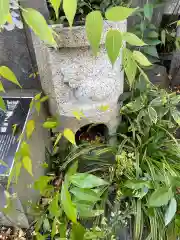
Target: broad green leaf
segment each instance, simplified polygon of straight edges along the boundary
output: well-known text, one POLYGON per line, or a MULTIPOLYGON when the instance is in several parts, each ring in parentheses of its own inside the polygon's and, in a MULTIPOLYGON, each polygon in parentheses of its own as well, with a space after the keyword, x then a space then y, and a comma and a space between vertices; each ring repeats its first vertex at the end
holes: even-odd
POLYGON ((157 123, 157 117, 158 119, 157 113, 155 109, 153 107, 149 106, 148 109, 149 116, 152 122, 155 124, 157 123))
POLYGON ((43 123, 43 127, 47 129, 52 129, 57 127, 58 125, 57 121, 56 121, 53 119, 49 119, 49 120, 43 123))
POLYGON ((10 6, 9 0, 0 0, 0 26, 5 24, 8 19, 9 13, 9 4, 10 6))
POLYGON ((179 125, 180 125, 180 113, 178 109, 177 108, 173 108, 172 110, 171 108, 171 114, 175 122, 179 125))
POLYGON ((128 81, 129 85, 132 86, 134 82, 136 76, 137 70, 137 65, 135 60, 134 60, 132 52, 129 49, 125 48, 123 50, 123 65, 128 81))
POLYGON ((129 180, 125 182, 125 186, 128 188, 137 190, 145 187, 150 188, 152 188, 152 184, 148 181, 142 180, 129 180))
POLYGON ((134 59, 141 65, 144 66, 148 67, 146 66, 150 66, 153 64, 145 57, 147 56, 145 56, 139 51, 133 51, 133 55, 134 59))
POLYGON ((87 37, 88 39, 92 48, 94 54, 95 54, 96 57, 99 50, 99 47, 102 33, 103 27, 103 18, 100 11, 94 11, 90 13, 89 13, 86 18, 86 24, 85 22, 87 37))
POLYGON ((19 178, 22 166, 22 163, 20 162, 16 162, 18 163, 15 163, 14 167, 15 171, 16 185, 18 182, 18 178, 19 178))
POLYGON ((34 98, 36 100, 40 100, 42 93, 41 92, 37 94, 36 94, 34 98))
POLYGON ((103 214, 104 214, 104 210, 93 210, 86 208, 81 207, 81 209, 79 206, 78 212, 80 217, 83 218, 92 218, 97 217, 103 214))
POLYGON ((45 96, 41 98, 40 101, 42 103, 48 100, 50 98, 47 96, 45 96))
POLYGON ((142 51, 149 55, 154 57, 159 58, 159 56, 157 50, 155 46, 146 46, 142 48, 142 51))
POLYGON ((34 188, 35 190, 39 190, 42 195, 44 191, 47 187, 49 183, 53 178, 54 177, 46 176, 42 176, 37 180, 36 181, 34 184, 34 188))
POLYGON ((124 40, 130 44, 130 45, 137 46, 143 46, 147 45, 146 42, 145 44, 143 40, 142 40, 134 34, 132 33, 127 32, 123 34, 123 40, 124 40))
POLYGON ((105 112, 109 110, 110 108, 110 106, 108 105, 101 105, 99 108, 100 111, 105 112))
POLYGON ((68 187, 69 184, 69 181, 70 177, 76 173, 78 168, 78 161, 75 161, 68 169, 68 170, 65 176, 65 183, 68 187))
POLYGON ((18 81, 15 75, 9 68, 5 66, 1 66, 0 69, 0 76, 1 76, 11 82, 17 85, 21 88, 21 86, 18 81))
POLYGON ((168 203, 172 196, 172 190, 170 188, 166 187, 160 187, 154 191, 151 195, 149 199, 149 206, 152 207, 160 207, 168 204, 168 203))
POLYGON ((177 202, 175 198, 173 197, 170 201, 170 202, 165 214, 165 226, 166 226, 171 222, 175 215, 177 210, 177 202))
POLYGON ((29 156, 27 156, 23 157, 23 160, 22 160, 24 168, 26 169, 31 176, 33 176, 32 169, 32 161, 29 156))
POLYGON ((177 26, 180 26, 180 19, 177 23, 177 26))
POLYGON ((55 148, 58 144, 62 136, 62 133, 59 133, 56 138, 56 140, 54 144, 54 146, 55 148))
POLYGON ((65 138, 70 142, 75 145, 76 145, 75 138, 75 136, 71 129, 66 128, 66 130, 65 128, 63 133, 65 138))
POLYGON ((59 17, 59 10, 61 2, 61 0, 49 0, 49 1, 51 4, 54 10, 56 15, 56 19, 60 18, 59 17))
POLYGON ((0 160, 0 166, 8 167, 7 163, 6 163, 2 160, 0 160))
POLYGON ((1 81, 0 82, 0 92, 5 92, 4 86, 3 85, 1 81))
POLYGON ((6 106, 4 101, 2 97, 0 95, 0 109, 3 109, 1 110, 6 111, 6 106))
POLYGON ((151 46, 157 45, 161 43, 161 41, 157 39, 146 39, 145 41, 147 45, 153 45, 151 46))
POLYGON ((61 190, 61 203, 64 211, 66 215, 73 223, 77 223, 77 211, 71 200, 71 197, 65 184, 63 182, 61 190))
POLYGON ((84 236, 86 231, 85 229, 81 224, 77 223, 78 224, 73 224, 71 232, 71 240, 84 240, 84 236))
POLYGON ((90 202, 96 202, 100 200, 100 198, 93 190, 89 189, 83 189, 75 187, 71 189, 70 192, 74 195, 77 200, 80 200, 90 202))
POLYGON ((54 239, 55 234, 56 236, 56 232, 57 226, 56 228, 57 222, 56 218, 54 218, 52 225, 51 238, 54 239))
POLYGON ((107 34, 106 37, 106 43, 105 41, 106 48, 108 55, 109 58, 113 66, 116 61, 120 53, 120 50, 122 46, 122 36, 120 31, 119 30, 111 29, 110 29, 107 34))
POLYGON ((36 101, 38 102, 35 102, 35 108, 39 116, 39 114, 41 109, 41 105, 40 101, 36 101))
POLYGON ((159 36, 159 34, 155 31, 150 31, 148 34, 148 38, 153 38, 157 39, 159 36))
POLYGON ((153 14, 153 4, 149 3, 146 3, 144 6, 144 14, 146 18, 150 21, 151 21, 153 14))
POLYGON ((49 212, 50 213, 52 217, 59 217, 60 215, 60 208, 58 203, 59 199, 59 197, 58 192, 54 197, 50 204, 48 208, 49 212))
POLYGON ((130 8, 118 6, 110 8, 106 11, 105 16, 108 20, 118 22, 118 21, 122 21, 126 19, 131 15, 138 9, 136 8, 130 8))
POLYGON ((31 8, 27 8, 22 11, 22 14, 24 19, 29 26, 39 38, 48 44, 53 45, 51 46, 56 46, 56 43, 54 39, 52 30, 48 25, 46 21, 40 12, 36 11, 36 10, 31 8))
POLYGON ((26 134, 28 139, 31 137, 35 129, 35 121, 34 120, 30 120, 27 122, 26 129, 26 134))
POLYGON ((43 228, 44 232, 49 232, 51 228, 49 220, 46 218, 45 218, 43 222, 43 228))
POLYGON ((84 113, 81 111, 73 111, 73 115, 74 115, 76 119, 80 121, 81 119, 81 118, 85 117, 84 113))
POLYGON ((26 156, 30 156, 30 149, 28 144, 24 141, 21 143, 20 150, 21 151, 19 151, 21 156, 25 157, 26 156))
POLYGON ((70 27, 72 27, 73 23, 77 8, 77 0, 63 0, 63 9, 66 17, 69 23, 70 27))
POLYGON ((76 174, 71 176, 70 178, 70 182, 74 185, 80 188, 87 188, 87 189, 96 187, 106 185, 110 184, 109 183, 100 178, 95 176, 91 174, 83 173, 78 173, 76 174))

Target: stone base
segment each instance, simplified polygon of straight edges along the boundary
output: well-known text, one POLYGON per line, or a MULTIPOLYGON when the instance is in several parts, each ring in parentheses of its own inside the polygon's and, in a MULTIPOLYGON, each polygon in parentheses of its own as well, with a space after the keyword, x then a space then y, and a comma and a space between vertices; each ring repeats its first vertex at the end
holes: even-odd
POLYGON ((127 22, 123 21, 118 23, 106 22, 104 24, 104 29, 99 53, 97 57, 94 57, 91 49, 85 35, 85 27, 75 27, 71 30, 68 28, 63 28, 61 25, 53 26, 53 30, 57 32, 57 39, 58 49, 53 49, 46 46, 38 39, 33 34, 33 39, 41 82, 44 91, 50 98, 50 108, 51 114, 59 116, 61 120, 62 128, 67 127, 71 127, 75 131, 85 124, 90 122, 95 123, 99 122, 108 125, 111 133, 114 127, 118 113, 118 109, 119 107, 117 103, 119 96, 123 93, 124 77, 124 73, 122 70, 122 58, 121 53, 113 68, 108 57, 104 46, 106 33, 110 28, 118 29, 122 32, 126 31, 127 22), (78 120, 74 119, 73 111, 83 112, 86 118, 79 122, 78 120), (100 111, 101 106, 107 106, 108 105, 110 110, 105 112, 100 111))

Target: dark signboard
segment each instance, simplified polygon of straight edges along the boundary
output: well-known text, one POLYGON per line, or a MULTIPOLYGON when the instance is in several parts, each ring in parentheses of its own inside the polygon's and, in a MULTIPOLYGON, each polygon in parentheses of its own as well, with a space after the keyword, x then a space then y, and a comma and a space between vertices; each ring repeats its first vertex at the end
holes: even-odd
POLYGON ((8 168, 4 166, 0 163, 0 175, 9 175, 9 168, 10 170, 13 164, 15 154, 18 148, 18 138, 23 131, 23 129, 25 125, 29 110, 29 106, 32 99, 33 98, 13 98, 7 97, 9 98, 4 98, 7 110, 4 113, 4 111, 0 109, 0 160, 3 160, 8 166, 8 168), (14 135, 13 133, 13 125, 16 124, 16 131, 14 135))

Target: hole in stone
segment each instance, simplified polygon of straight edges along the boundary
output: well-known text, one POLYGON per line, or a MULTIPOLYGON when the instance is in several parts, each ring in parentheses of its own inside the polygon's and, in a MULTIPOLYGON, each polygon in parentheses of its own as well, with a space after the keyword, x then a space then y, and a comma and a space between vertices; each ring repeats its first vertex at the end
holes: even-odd
POLYGON ((106 125, 104 124, 89 124, 82 127, 76 132, 75 136, 76 144, 79 145, 85 143, 105 143, 107 141, 108 135, 108 129, 106 125))

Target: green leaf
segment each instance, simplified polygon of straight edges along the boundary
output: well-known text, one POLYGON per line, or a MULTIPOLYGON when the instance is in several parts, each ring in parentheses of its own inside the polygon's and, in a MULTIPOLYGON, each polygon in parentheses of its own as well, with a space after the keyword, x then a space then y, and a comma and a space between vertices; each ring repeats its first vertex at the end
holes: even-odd
POLYGON ((42 93, 41 92, 37 94, 36 94, 34 98, 36 101, 39 100, 40 100, 42 93))
POLYGON ((173 108, 172 110, 171 108, 171 114, 175 122, 179 125, 180 125, 180 113, 178 109, 177 108, 173 108))
POLYGON ((21 156, 25 157, 26 156, 30 156, 30 149, 28 144, 24 141, 21 143, 20 150, 20 152, 21 156))
POLYGON ((152 186, 150 182, 149 181, 141 180, 129 180, 125 182, 125 186, 128 188, 137 190, 145 187, 150 188, 152 188, 152 186))
POLYGON ((59 198, 59 197, 58 193, 57 193, 51 202, 48 208, 49 212, 50 213, 52 217, 59 217, 60 215, 60 208, 58 204, 59 198))
POLYGON ((70 27, 72 27, 73 23, 77 8, 77 0, 63 0, 63 9, 66 17, 69 23, 70 27))
POLYGON ((22 160, 24 168, 26 169, 31 176, 33 176, 32 169, 32 161, 29 156, 27 156, 23 157, 23 160, 22 160))
POLYGON ((82 218, 92 218, 97 217, 103 214, 104 214, 104 210, 93 210, 81 207, 80 206, 79 204, 79 210, 78 208, 79 216, 82 218))
POLYGON ((180 19, 177 23, 177 26, 180 26, 180 19))
POLYGON ((61 192, 61 201, 63 209, 68 218, 74 223, 77 223, 77 211, 72 202, 71 199, 70 193, 69 193, 67 188, 65 184, 63 182, 61 192))
POLYGON ((150 31, 148 34, 148 38, 153 38, 157 39, 159 36, 159 34, 155 31, 150 31))
POLYGON ((9 12, 9 4, 10 6, 9 0, 1 0, 0 3, 0 26, 5 24, 8 18, 9 12))
POLYGON ((177 202, 175 198, 173 197, 170 201, 170 202, 165 214, 165 226, 166 226, 171 222, 175 215, 177 210, 177 202))
POLYGON ((122 47, 122 36, 120 31, 113 29, 115 30, 111 29, 110 29, 107 34, 106 37, 106 43, 105 41, 106 48, 108 55, 108 56, 111 61, 111 62, 113 66, 116 61, 119 55, 121 47, 122 47))
POLYGON ((81 118, 85 117, 84 113, 81 111, 73 111, 73 115, 74 115, 76 119, 80 121, 81 119, 81 118))
POLYGON ((54 144, 54 147, 56 147, 60 140, 62 136, 62 133, 59 133, 56 138, 56 140, 54 144))
POLYGON ((51 228, 50 224, 48 219, 46 219, 48 218, 44 219, 43 224, 43 228, 44 232, 49 232, 51 228))
POLYGON ((70 142, 75 145, 76 145, 75 138, 75 136, 71 129, 66 128, 66 130, 65 128, 63 133, 65 138, 70 142))
POLYGON ((99 50, 99 47, 102 33, 103 27, 103 18, 100 11, 94 11, 90 13, 89 13, 86 18, 86 22, 85 24, 87 36, 88 39, 92 48, 94 54, 95 54, 96 57, 99 50))
POLYGON ((5 92, 4 86, 3 85, 1 81, 0 82, 0 92, 5 92))
POLYGON ((41 108, 41 104, 38 100, 36 103, 35 101, 35 108, 38 114, 39 115, 41 108))
POLYGON ((80 188, 86 188, 84 189, 88 188, 87 189, 96 187, 106 185, 110 184, 109 183, 100 178, 97 177, 91 174, 83 173, 78 173, 76 174, 71 176, 70 179, 71 183, 76 186, 80 188))
POLYGON ((61 0, 49 0, 49 1, 51 4, 54 10, 56 15, 56 19, 60 18, 59 17, 59 10, 61 2, 61 0))
POLYGON ((15 75, 9 68, 5 66, 1 66, 0 69, 0 76, 1 76, 11 82, 17 85, 21 88, 21 86, 18 81, 15 75))
POLYGON ((51 238, 54 239, 54 237, 56 234, 56 229, 57 221, 55 217, 52 224, 51 238))
POLYGON ((78 168, 78 161, 75 161, 68 169, 68 170, 65 176, 65 183, 68 187, 69 184, 69 181, 70 177, 76 173, 78 168))
POLYGON ((15 163, 15 167, 14 165, 15 172, 16 184, 18 183, 18 179, 20 175, 22 164, 21 162, 19 162, 15 163))
POLYGON ((40 101, 42 103, 48 100, 50 98, 47 96, 45 96, 41 98, 40 101))
POLYGON ((57 121, 56 121, 53 119, 49 119, 49 120, 43 123, 43 127, 47 129, 52 129, 57 127, 58 125, 57 121))
POLYGON ((152 46, 157 45, 161 43, 161 41, 157 39, 146 39, 145 41, 147 45, 154 45, 152 46))
POLYGON ((40 12, 36 11, 36 10, 31 8, 27 8, 22 11, 22 14, 24 19, 29 26, 39 38, 48 44, 53 45, 51 46, 56 46, 56 43, 54 39, 52 30, 48 25, 46 22, 46 21, 40 12))
POLYGON ((123 65, 125 72, 127 76, 128 81, 130 86, 132 86, 134 82, 136 76, 137 70, 137 65, 133 57, 132 53, 129 49, 125 48, 123 50, 123 65))
POLYGON ((138 9, 136 8, 130 8, 118 6, 110 8, 106 11, 105 15, 108 20, 118 22, 118 21, 122 21, 126 19, 131 15, 138 9))
POLYGON ((161 187, 157 189, 151 194, 151 195, 149 199, 149 206, 152 207, 160 207, 168 204, 168 203, 172 196, 172 190, 170 188, 166 187, 161 187))
POLYGON ((157 117, 158 119, 157 113, 155 109, 153 107, 149 106, 148 109, 149 116, 152 122, 156 124, 157 122, 157 117))
POLYGON ((2 97, 0 95, 0 109, 3 109, 1 110, 6 111, 6 106, 4 101, 2 97))
POLYGON ((42 176, 36 181, 35 181, 34 185, 34 189, 37 190, 39 190, 42 195, 44 191, 47 187, 49 183, 53 178, 54 177, 46 176, 42 176))
POLYGON ((123 34, 123 40, 124 40, 130 44, 130 45, 137 46, 143 46, 147 45, 146 42, 145 44, 143 40, 142 40, 134 34, 132 33, 127 32, 123 34))
POLYGON ((150 66, 153 64, 139 51, 133 51, 133 56, 136 61, 143 66, 147 66, 145 67, 150 66))
POLYGON ((71 234, 71 239, 74 240, 84 240, 84 236, 86 231, 84 227, 80 224, 79 223, 77 224, 73 224, 71 234))
POLYGON ((154 57, 159 58, 159 56, 157 50, 155 46, 146 46, 142 48, 142 51, 149 55, 154 57))
POLYGON ((0 166, 8 167, 7 163, 6 163, 2 160, 0 160, 0 166))
POLYGON ((30 120, 27 122, 26 129, 26 134, 28 139, 31 137, 33 132, 34 132, 35 128, 35 121, 34 120, 30 120))
POLYGON ((144 5, 144 14, 146 18, 150 21, 151 21, 153 14, 153 4, 147 3, 144 5))
POLYGON ((83 189, 75 187, 76 188, 73 188, 69 191, 77 198, 75 199, 89 202, 96 202, 100 200, 100 198, 93 190, 89 189, 83 189))

